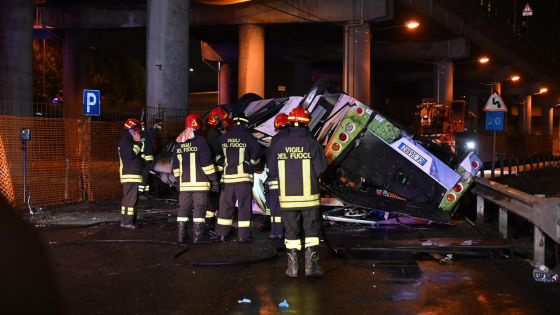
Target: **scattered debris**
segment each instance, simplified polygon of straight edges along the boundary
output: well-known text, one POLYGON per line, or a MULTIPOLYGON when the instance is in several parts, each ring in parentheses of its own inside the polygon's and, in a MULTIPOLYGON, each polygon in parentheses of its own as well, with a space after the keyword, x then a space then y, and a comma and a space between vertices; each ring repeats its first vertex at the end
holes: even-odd
POLYGON ((430 253, 430 256, 436 260, 441 264, 443 264, 447 265, 452 264, 453 254, 448 254, 444 256, 440 254, 436 253, 430 253))
POLYGON ((280 304, 279 302, 279 306, 280 308, 284 308, 286 309, 290 307, 290 306, 287 301, 287 300, 284 299, 280 304))
POLYGON ((241 304, 251 304, 252 302, 251 300, 247 298, 243 298, 242 300, 238 300, 238 303, 241 304))
POLYGON ((560 282, 560 276, 556 273, 549 270, 549 268, 543 265, 539 266, 533 270, 533 277, 535 281, 549 283, 556 283, 560 282))

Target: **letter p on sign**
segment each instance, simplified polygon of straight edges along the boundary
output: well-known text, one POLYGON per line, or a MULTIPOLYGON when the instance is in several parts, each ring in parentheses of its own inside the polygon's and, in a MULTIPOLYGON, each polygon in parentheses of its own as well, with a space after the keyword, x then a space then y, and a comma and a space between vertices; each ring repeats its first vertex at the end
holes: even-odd
POLYGON ((100 116, 100 108, 101 102, 100 104, 101 95, 99 90, 84 90, 83 93, 83 114, 86 116, 100 116))

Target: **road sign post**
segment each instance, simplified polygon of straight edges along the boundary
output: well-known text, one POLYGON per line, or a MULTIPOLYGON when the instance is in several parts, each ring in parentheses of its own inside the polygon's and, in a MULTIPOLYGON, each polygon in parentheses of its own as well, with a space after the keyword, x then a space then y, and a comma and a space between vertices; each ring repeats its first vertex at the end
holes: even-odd
POLYGON ((486 130, 493 132, 493 147, 492 151, 491 172, 491 176, 494 177, 495 168, 496 152, 496 131, 504 131, 504 126, 505 114, 508 110, 500 95, 494 92, 489 98, 483 110, 486 112, 486 130))

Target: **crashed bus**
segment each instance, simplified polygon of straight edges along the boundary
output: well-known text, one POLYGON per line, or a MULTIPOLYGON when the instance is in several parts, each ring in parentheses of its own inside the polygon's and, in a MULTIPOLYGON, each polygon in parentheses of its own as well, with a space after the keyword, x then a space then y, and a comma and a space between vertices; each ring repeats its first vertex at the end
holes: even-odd
MULTIPOLYGON (((267 147, 275 134, 274 119, 278 113, 288 114, 294 107, 301 106, 307 109, 313 117, 308 127, 319 143, 323 145, 329 166, 320 181, 322 192, 323 217, 328 220, 372 224, 376 222, 375 216, 387 218, 389 214, 405 215, 432 221, 447 222, 460 203, 461 199, 472 186, 476 175, 482 168, 482 161, 473 151, 456 149, 456 152, 406 130, 377 111, 344 93, 320 94, 315 86, 306 96, 266 99, 242 97, 231 109, 232 114, 243 112, 249 117, 249 128, 260 143, 267 147)), ((253 187, 254 203, 254 213, 267 213, 264 184, 267 174, 266 169, 261 173, 255 174, 253 187)), ((171 165, 167 159, 159 159, 153 168, 163 182, 171 185, 175 182, 171 170, 171 165)))
MULTIPOLYGON (((473 179, 482 167, 482 162, 474 152, 460 150, 456 153, 411 133, 370 107, 343 93, 316 95, 311 93, 304 97, 294 97, 260 100, 249 103, 244 111, 249 118, 253 134, 262 145, 268 146, 275 133, 273 122, 276 115, 280 113, 288 114, 294 107, 302 105, 313 115, 308 128, 325 150, 329 166, 321 178, 322 204, 333 208, 324 212, 325 219, 359 223, 372 223, 367 217, 371 212, 402 214, 434 221, 447 222, 465 194, 473 184, 473 179)), ((256 202, 261 208, 265 207, 265 197, 263 183, 266 178, 266 171, 256 176, 253 190, 256 202)))

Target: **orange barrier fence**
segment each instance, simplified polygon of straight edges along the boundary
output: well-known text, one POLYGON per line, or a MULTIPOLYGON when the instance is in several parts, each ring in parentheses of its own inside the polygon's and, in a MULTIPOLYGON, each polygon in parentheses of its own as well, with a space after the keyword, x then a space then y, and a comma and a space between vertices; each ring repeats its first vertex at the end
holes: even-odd
POLYGON ((20 208, 26 204, 23 198, 23 175, 24 163, 22 145, 19 136, 22 128, 30 128, 31 138, 27 145, 27 182, 32 204, 40 206, 50 206, 87 200, 92 201, 120 197, 122 189, 119 182, 117 145, 122 127, 122 122, 93 122, 87 119, 74 119, 0 116, 0 193, 11 205, 20 208))

